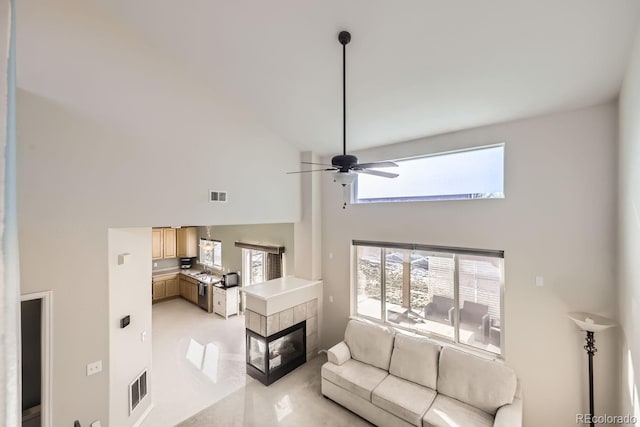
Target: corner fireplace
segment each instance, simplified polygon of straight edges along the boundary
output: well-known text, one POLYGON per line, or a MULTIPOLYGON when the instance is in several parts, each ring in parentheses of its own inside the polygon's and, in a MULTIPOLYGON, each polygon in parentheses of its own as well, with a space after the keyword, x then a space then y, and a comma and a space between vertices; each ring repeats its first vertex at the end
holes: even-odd
POLYGON ((306 321, 303 321, 267 337, 262 336, 247 328, 246 333, 246 355, 247 373, 264 384, 269 385, 306 362, 306 321))

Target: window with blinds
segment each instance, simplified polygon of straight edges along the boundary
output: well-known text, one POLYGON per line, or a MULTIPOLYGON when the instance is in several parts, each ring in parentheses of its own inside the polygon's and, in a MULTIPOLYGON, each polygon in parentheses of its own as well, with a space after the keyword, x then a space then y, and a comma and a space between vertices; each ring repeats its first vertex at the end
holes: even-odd
POLYGON ((392 243, 354 241, 355 267, 355 300, 353 304, 354 314, 415 332, 430 335, 464 345, 501 355, 503 347, 503 333, 504 252, 494 251, 392 243))

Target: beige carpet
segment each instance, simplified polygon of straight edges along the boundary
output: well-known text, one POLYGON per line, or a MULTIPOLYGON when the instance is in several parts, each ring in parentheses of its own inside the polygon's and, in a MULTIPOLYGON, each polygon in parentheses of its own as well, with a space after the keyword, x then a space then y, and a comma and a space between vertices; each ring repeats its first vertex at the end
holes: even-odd
POLYGON ((178 425, 183 426, 222 426, 226 427, 255 426, 329 426, 334 427, 345 426, 371 426, 368 422, 321 395, 320 386, 320 367, 326 360, 325 355, 320 355, 276 382, 267 387, 256 381, 249 382, 243 387, 178 425))

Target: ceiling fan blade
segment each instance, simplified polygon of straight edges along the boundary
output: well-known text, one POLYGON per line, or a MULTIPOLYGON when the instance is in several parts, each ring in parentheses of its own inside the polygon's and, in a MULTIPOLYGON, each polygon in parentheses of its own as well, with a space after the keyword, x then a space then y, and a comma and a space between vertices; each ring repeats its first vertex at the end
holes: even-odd
POLYGON ((327 164, 316 163, 310 162, 299 162, 302 164, 315 165, 331 167, 333 165, 327 164))
POLYGON ((376 168, 397 167, 399 166, 396 163, 388 161, 383 162, 363 163, 355 165, 354 166, 361 169, 376 168))
POLYGON ((361 169, 363 170, 355 170, 356 173, 361 173, 378 176, 388 178, 395 178, 399 176, 399 174, 395 173, 391 173, 382 171, 366 169, 361 169))
POLYGON ((288 172, 285 174, 294 174, 311 172, 324 171, 333 171, 338 170, 335 168, 332 168, 328 169, 322 169, 310 170, 300 171, 288 172))

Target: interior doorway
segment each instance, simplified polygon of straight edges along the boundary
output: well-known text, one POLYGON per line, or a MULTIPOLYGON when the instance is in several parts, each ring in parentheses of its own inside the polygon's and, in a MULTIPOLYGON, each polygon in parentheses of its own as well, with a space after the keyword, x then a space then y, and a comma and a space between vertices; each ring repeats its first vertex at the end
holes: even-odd
POLYGON ((51 427, 51 291, 21 295, 21 349, 20 356, 21 378, 22 427, 51 427))

